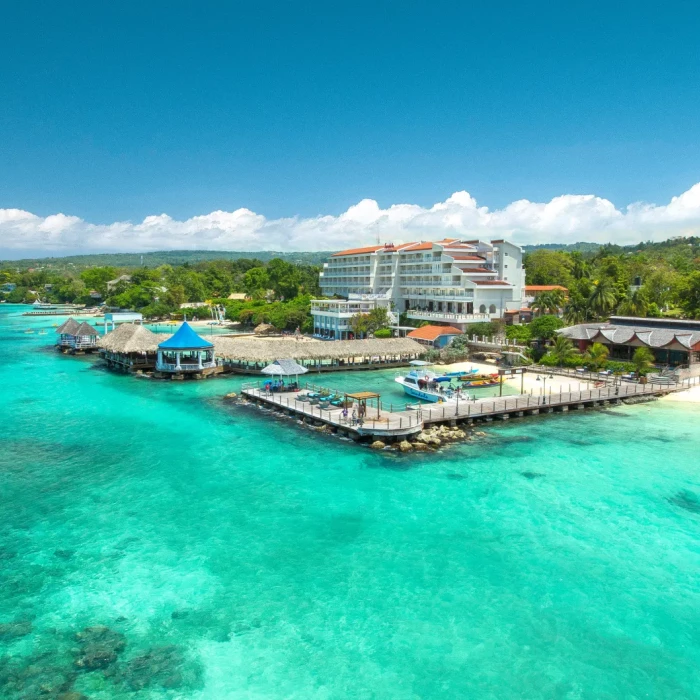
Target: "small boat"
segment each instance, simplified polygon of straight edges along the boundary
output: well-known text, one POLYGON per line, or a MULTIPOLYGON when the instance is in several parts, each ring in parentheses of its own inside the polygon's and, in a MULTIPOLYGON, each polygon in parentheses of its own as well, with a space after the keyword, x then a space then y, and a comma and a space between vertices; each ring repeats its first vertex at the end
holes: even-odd
POLYGON ((468 370, 462 370, 443 373, 442 377, 452 379, 457 379, 462 380, 478 373, 478 369, 474 368, 468 370))
POLYGON ((53 304, 41 301, 41 299, 37 298, 32 305, 32 308, 36 310, 50 310, 58 308, 56 304, 53 304))
POLYGON ((23 332, 26 334, 33 334, 34 332, 34 330, 32 329, 27 329, 23 332))
POLYGON ((475 374, 468 377, 464 377, 460 380, 467 386, 471 388, 489 387, 498 385, 500 381, 498 373, 488 375, 480 374, 475 374))
POLYGON ((462 394, 460 389, 446 388, 442 388, 438 380, 440 376, 429 370, 423 369, 416 369, 411 371, 407 375, 395 377, 395 381, 402 386, 405 394, 428 402, 437 403, 455 403, 459 396, 465 400, 469 398, 466 394, 462 394))
POLYGON ((39 335, 45 335, 47 331, 44 329, 42 329, 38 331, 39 335))

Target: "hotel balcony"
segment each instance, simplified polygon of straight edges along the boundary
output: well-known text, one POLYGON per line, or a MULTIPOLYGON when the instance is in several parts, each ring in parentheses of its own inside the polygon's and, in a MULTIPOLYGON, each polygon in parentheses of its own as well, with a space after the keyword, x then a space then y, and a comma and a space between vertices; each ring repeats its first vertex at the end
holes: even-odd
POLYGON ((408 318, 415 320, 437 321, 451 323, 458 323, 462 324, 480 322, 487 322, 491 320, 491 316, 486 313, 462 313, 442 311, 433 311, 413 309, 406 312, 408 318))

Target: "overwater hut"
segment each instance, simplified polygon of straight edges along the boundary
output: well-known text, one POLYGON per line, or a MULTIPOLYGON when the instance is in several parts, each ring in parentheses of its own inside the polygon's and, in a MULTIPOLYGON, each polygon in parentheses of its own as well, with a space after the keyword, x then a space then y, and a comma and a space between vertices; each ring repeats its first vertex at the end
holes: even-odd
POLYGON ((280 357, 291 358, 310 371, 333 371, 369 369, 404 366, 424 353, 426 349, 415 341, 405 338, 336 341, 332 343, 318 342, 302 342, 290 339, 268 340, 247 337, 243 338, 215 337, 213 341, 216 347, 217 357, 227 370, 245 374, 260 374, 265 366, 280 357))
POLYGON ((163 375, 178 378, 186 376, 204 377, 217 372, 214 344, 198 335, 185 320, 172 337, 159 343, 157 352, 156 371, 163 375))
POLYGON ((154 333, 141 325, 131 324, 122 324, 99 340, 100 354, 110 368, 125 371, 151 370, 155 369, 158 348, 158 344, 168 336, 154 333))
POLYGON ((100 338, 99 333, 96 329, 85 322, 79 322, 71 317, 59 326, 56 330, 58 337, 56 344, 57 348, 66 353, 77 354, 81 354, 87 352, 93 352, 99 349, 98 343, 100 338))
POLYGON ((262 369, 261 373, 275 378, 275 386, 284 382, 284 378, 290 379, 294 377, 294 383, 298 388, 299 376, 308 372, 309 370, 292 359, 279 359, 262 369))

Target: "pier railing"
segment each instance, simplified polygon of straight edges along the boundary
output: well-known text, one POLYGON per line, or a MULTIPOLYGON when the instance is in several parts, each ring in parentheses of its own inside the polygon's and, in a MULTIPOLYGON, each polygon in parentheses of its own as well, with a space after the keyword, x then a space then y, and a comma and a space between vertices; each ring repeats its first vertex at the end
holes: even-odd
MULTIPOLYGON (((406 436, 417 433, 430 424, 448 422, 454 424, 461 421, 504 419, 514 416, 531 415, 544 412, 565 411, 614 402, 635 397, 649 397, 662 395, 682 389, 680 385, 657 384, 651 381, 647 384, 628 383, 624 384, 608 384, 599 387, 581 386, 575 391, 565 391, 563 386, 546 392, 543 386, 539 392, 514 396, 485 398, 480 400, 460 399, 454 402, 414 406, 409 410, 408 404, 395 411, 392 403, 387 410, 378 399, 372 407, 368 405, 363 416, 359 416, 359 409, 352 418, 345 409, 350 405, 325 406, 300 399, 305 395, 290 391, 274 392, 259 387, 260 382, 246 382, 242 388, 245 395, 260 402, 285 409, 291 414, 312 419, 359 435, 390 436, 406 436)), ((318 393, 325 392, 329 395, 347 396, 346 393, 307 383, 305 387, 318 393)))
POLYGON ((593 402, 615 400, 637 396, 651 396, 666 393, 674 389, 666 385, 657 385, 650 383, 645 385, 637 384, 626 384, 617 386, 607 385, 599 388, 581 389, 577 391, 565 391, 561 387, 559 391, 542 392, 538 394, 523 395, 479 400, 460 400, 453 404, 422 406, 420 412, 426 423, 469 418, 478 418, 489 416, 562 407, 569 407, 593 402))
MULTIPOLYGON (((419 411, 411 412, 398 412, 388 411, 381 407, 381 403, 368 406, 366 413, 362 416, 357 415, 353 418, 350 414, 344 415, 343 407, 324 408, 318 404, 312 404, 298 400, 298 394, 287 392, 269 392, 256 387, 253 383, 247 383, 241 390, 246 394, 262 400, 266 403, 275 405, 301 415, 341 428, 346 428, 361 434, 405 434, 418 432, 423 426, 419 411)), ((308 389, 316 389, 320 388, 309 384, 308 389)), ((336 392, 342 396, 346 392, 336 392)))

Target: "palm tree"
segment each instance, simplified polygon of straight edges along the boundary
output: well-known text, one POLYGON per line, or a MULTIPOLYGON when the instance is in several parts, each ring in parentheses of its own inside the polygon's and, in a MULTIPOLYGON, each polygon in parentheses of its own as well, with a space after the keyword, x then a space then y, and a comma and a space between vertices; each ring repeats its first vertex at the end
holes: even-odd
POLYGON ((547 292, 542 292, 536 295, 530 306, 531 309, 541 315, 541 314, 545 313, 547 306, 547 292))
POLYGON ((555 340, 554 345, 550 348, 549 353, 558 366, 564 366, 580 354, 575 349, 571 340, 563 335, 558 335, 555 340))
POLYGON ((572 295, 568 301, 564 308, 564 319, 567 324, 572 325, 582 323, 590 319, 590 310, 588 305, 588 301, 579 295, 572 295))
POLYGON ((553 314, 557 314, 564 303, 565 298, 562 290, 552 290, 550 291, 542 292, 536 296, 531 305, 532 309, 537 311, 541 314, 548 313, 553 314))
POLYGON ((624 314, 632 316, 646 316, 649 308, 649 304, 646 294, 641 289, 637 290, 621 304, 619 311, 624 314))
POLYGON ((590 271, 588 265, 579 251, 575 251, 571 253, 571 258, 573 262, 572 273, 573 277, 577 280, 589 277, 590 275, 590 271))
POLYGON ((609 354, 609 349, 604 345, 600 343, 593 343, 588 349, 584 357, 585 360, 591 369, 598 370, 603 366, 607 359, 609 354))
POLYGON ((590 309, 598 315, 603 316, 612 311, 615 306, 617 298, 612 281, 608 278, 603 278, 594 284, 594 288, 588 301, 590 309))
POLYGON ((643 376, 650 370, 654 363, 655 359, 653 352, 648 347, 638 347, 635 351, 633 355, 632 361, 635 366, 635 370, 639 376, 643 376))

